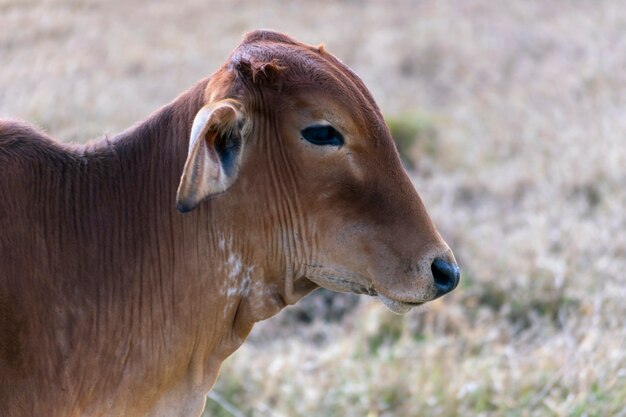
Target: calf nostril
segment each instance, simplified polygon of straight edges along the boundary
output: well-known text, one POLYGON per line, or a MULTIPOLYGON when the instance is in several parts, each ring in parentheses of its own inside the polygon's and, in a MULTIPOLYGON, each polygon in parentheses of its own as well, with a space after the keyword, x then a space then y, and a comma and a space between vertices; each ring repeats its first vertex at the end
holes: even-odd
POLYGON ((436 297, 439 297, 452 291, 458 284, 460 277, 460 272, 458 266, 447 262, 439 258, 436 258, 431 265, 431 269, 437 291, 436 297))

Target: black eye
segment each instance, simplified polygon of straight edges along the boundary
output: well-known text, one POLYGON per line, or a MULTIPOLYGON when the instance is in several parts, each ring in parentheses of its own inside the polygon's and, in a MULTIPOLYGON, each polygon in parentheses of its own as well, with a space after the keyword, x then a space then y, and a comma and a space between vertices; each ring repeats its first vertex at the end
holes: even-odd
POLYGON ((321 145, 342 146, 344 142, 343 136, 333 127, 329 125, 320 125, 316 126, 311 126, 306 128, 301 131, 302 138, 316 145, 321 145))

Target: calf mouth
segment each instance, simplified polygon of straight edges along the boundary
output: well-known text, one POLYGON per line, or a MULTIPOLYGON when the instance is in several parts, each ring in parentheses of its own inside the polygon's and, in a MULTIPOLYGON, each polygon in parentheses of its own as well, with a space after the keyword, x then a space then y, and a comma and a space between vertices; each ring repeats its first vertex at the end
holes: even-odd
POLYGON ((334 291, 349 292, 360 295, 368 295, 379 299, 387 309, 397 314, 404 314, 415 308, 424 304, 428 301, 414 302, 401 301, 387 296, 378 291, 371 280, 359 274, 328 269, 320 265, 307 265, 310 270, 314 270, 317 273, 307 274, 308 278, 319 285, 334 291))
POLYGON ((358 294, 363 294, 376 297, 382 302, 385 307, 394 313, 399 314, 404 314, 416 307, 418 307, 426 303, 428 301, 414 302, 407 302, 391 298, 377 291, 372 283, 367 287, 353 283, 354 287, 352 288, 352 292, 358 294))
POLYGON ((385 305, 385 307, 394 313, 399 314, 404 314, 408 312, 412 309, 420 306, 426 303, 424 302, 406 302, 395 300, 384 295, 379 293, 377 296, 380 301, 385 305))
POLYGON ((342 281, 350 288, 350 292, 361 295, 367 295, 378 298, 382 302, 384 306, 392 312, 399 315, 404 314, 416 307, 418 307, 426 303, 426 301, 422 302, 408 302, 396 300, 386 296, 376 290, 372 284, 367 287, 357 283, 345 280, 342 281))

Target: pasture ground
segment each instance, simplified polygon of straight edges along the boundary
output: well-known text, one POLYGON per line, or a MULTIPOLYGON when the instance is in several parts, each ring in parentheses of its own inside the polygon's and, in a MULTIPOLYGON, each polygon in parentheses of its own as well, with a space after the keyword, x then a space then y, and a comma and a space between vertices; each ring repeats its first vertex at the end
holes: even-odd
POLYGON ((0 0, 0 116, 30 120, 62 140, 82 141, 118 131, 139 120, 218 67, 246 30, 262 27, 278 29, 310 43, 322 43, 364 78, 396 132, 408 132, 406 152, 414 167, 414 182, 442 234, 454 250, 463 271, 462 285, 453 294, 405 316, 395 316, 371 299, 336 298, 350 310, 339 320, 314 315, 321 296, 256 327, 248 343, 226 362, 212 399, 207 402, 206 416, 626 416, 626 41, 626 9, 620 0, 508 0, 462 0, 224 1, 49 0, 0 0))

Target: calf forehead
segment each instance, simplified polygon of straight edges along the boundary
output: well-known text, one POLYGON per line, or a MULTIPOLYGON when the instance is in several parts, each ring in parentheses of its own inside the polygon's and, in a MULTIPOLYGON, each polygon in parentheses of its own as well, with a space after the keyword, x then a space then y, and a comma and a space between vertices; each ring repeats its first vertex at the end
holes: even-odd
POLYGON ((233 52, 230 58, 230 66, 248 75, 255 87, 267 89, 280 93, 284 98, 316 92, 325 94, 345 109, 359 126, 377 137, 385 136, 384 122, 381 113, 370 93, 358 76, 339 60, 325 51, 323 46, 316 47, 299 42, 285 35, 274 32, 258 31, 250 33, 233 52))

